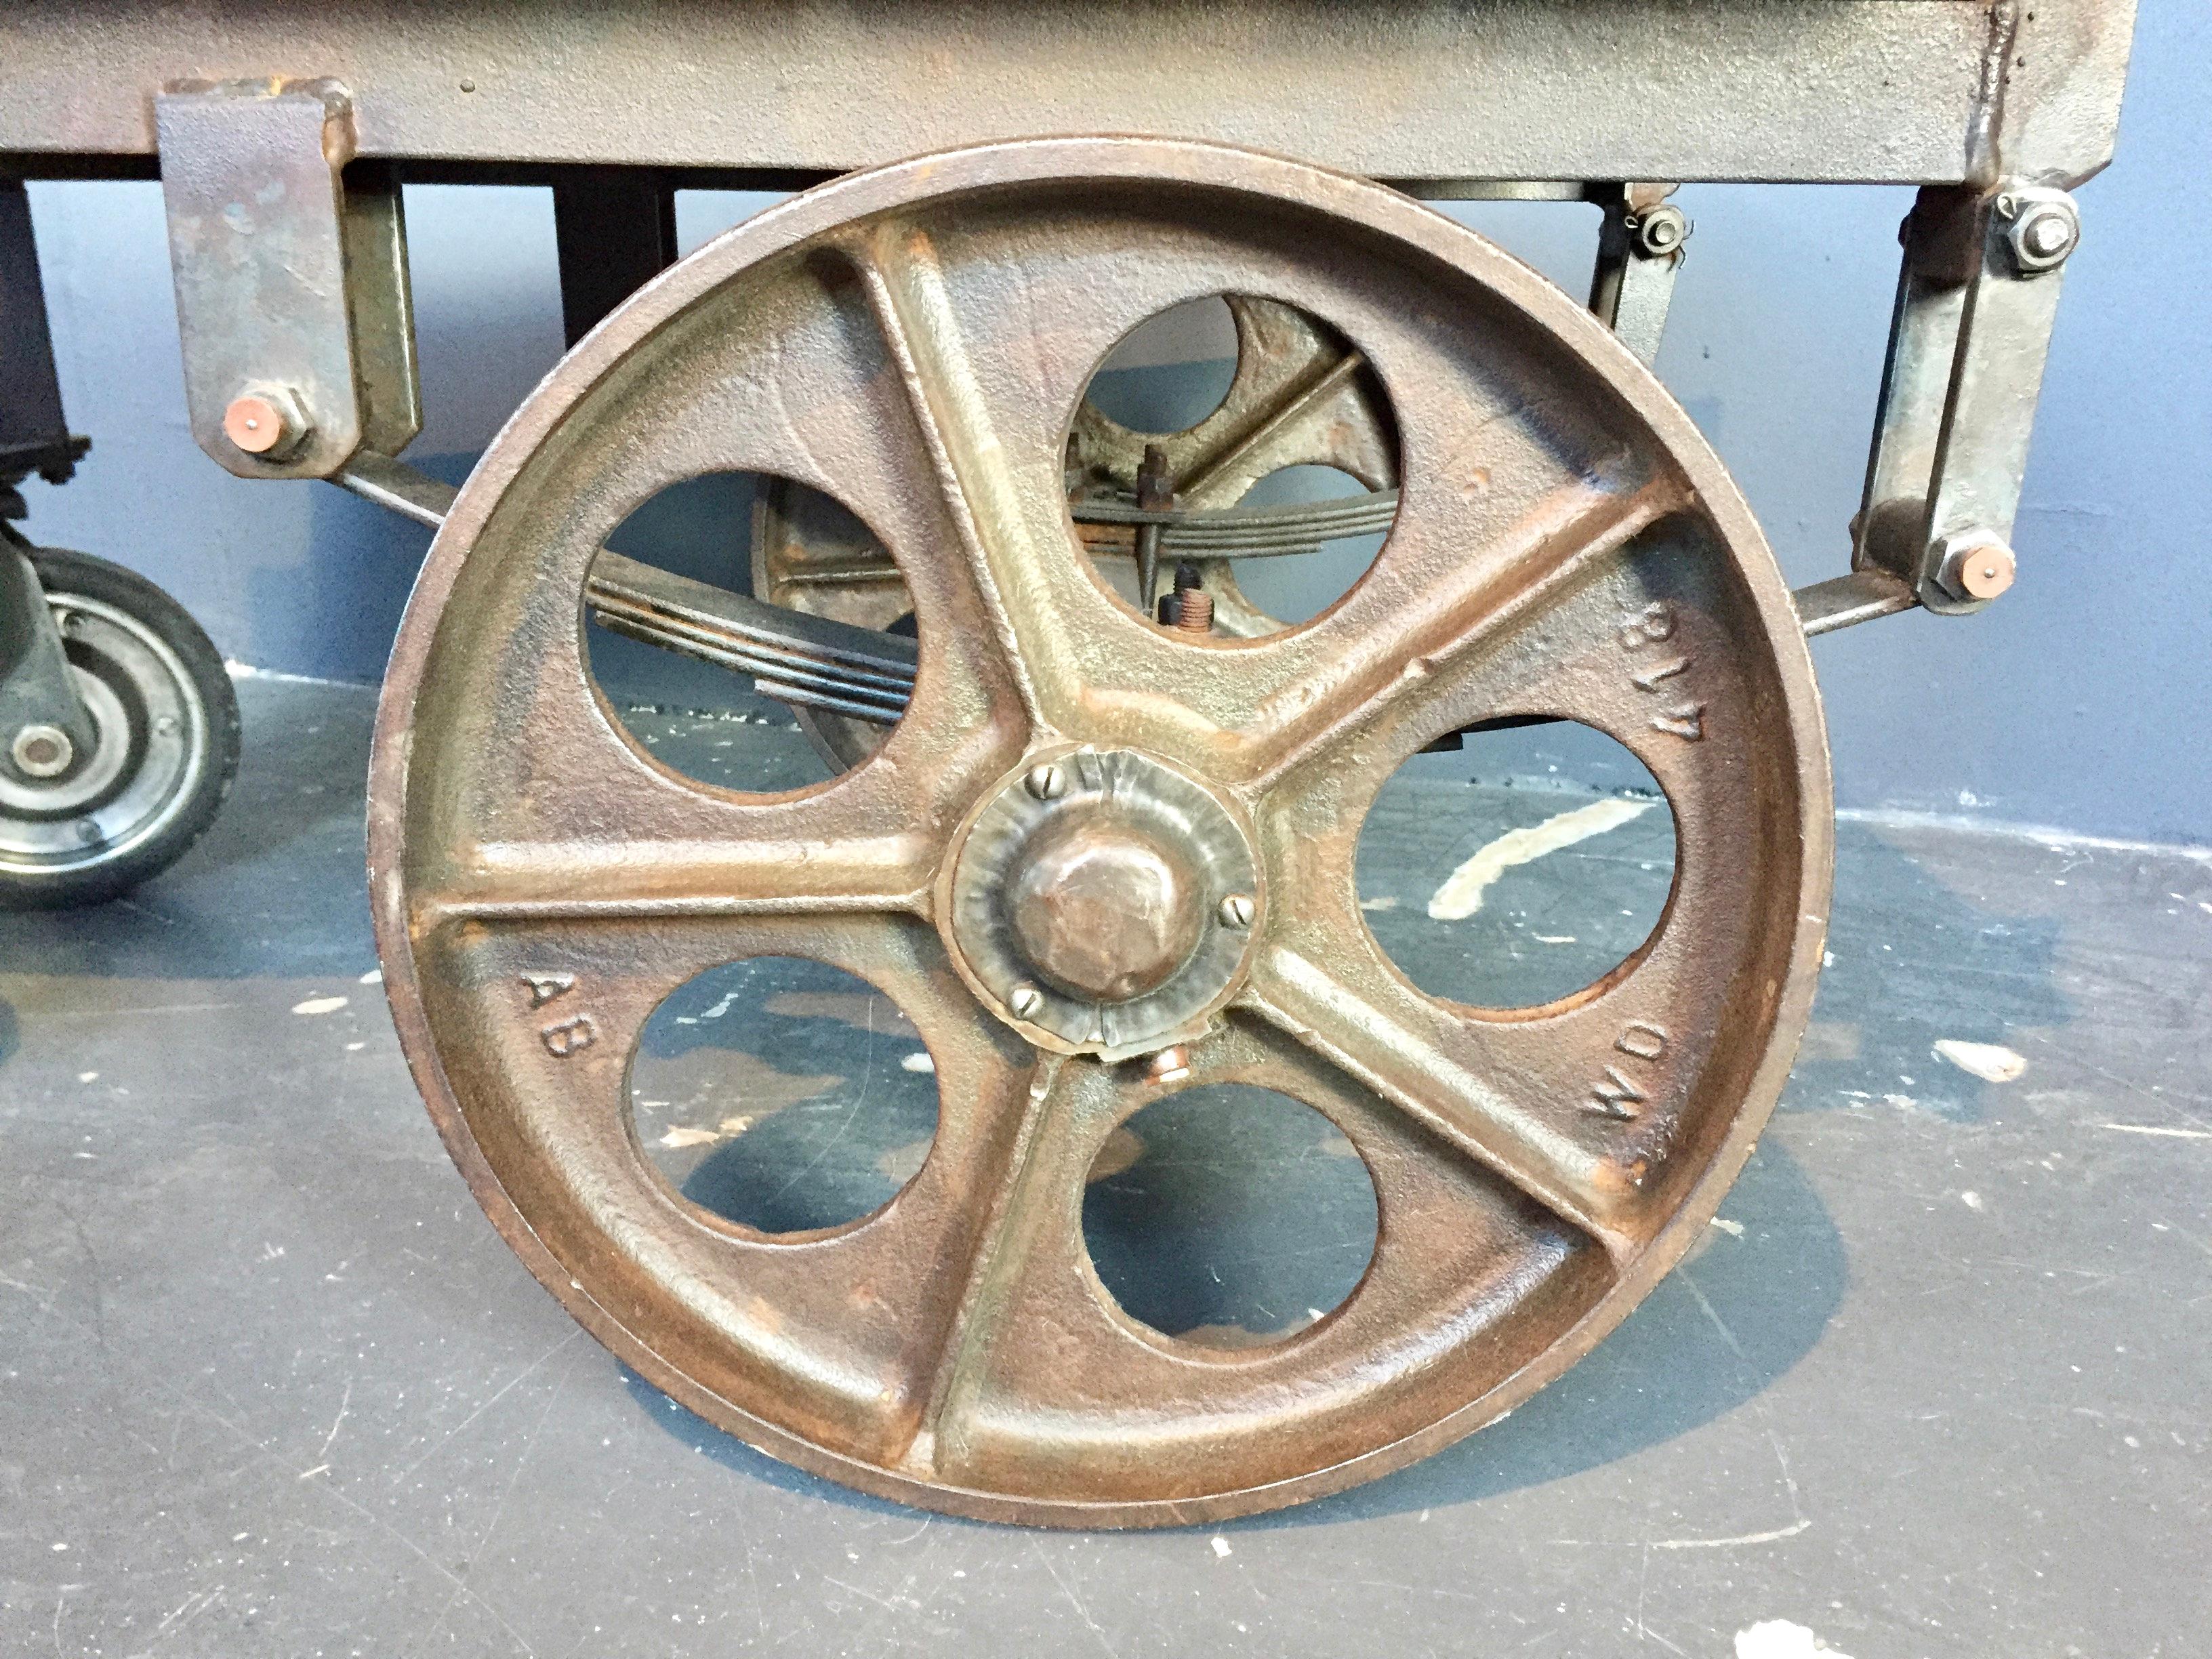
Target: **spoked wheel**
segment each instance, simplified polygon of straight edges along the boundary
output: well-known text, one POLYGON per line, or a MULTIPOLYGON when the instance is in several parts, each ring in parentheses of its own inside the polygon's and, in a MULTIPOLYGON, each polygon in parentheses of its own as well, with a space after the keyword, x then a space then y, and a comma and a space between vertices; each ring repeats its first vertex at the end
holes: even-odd
POLYGON ((1807 653, 1772 556, 1719 463, 1657 384, 1572 301, 1475 235, 1376 185, 1212 145, 1101 138, 988 146, 846 178, 762 216, 665 274, 562 365, 489 452, 446 522, 403 630, 381 707, 371 791, 371 872, 387 984, 410 1057, 447 1144, 506 1237, 582 1322, 656 1384, 764 1450, 865 1489, 967 1515, 1081 1527, 1183 1522, 1278 1506, 1383 1474, 1498 1416, 1587 1352, 1697 1238, 1772 1107, 1807 1013, 1821 945, 1832 840, 1826 750, 1807 653), (1274 301, 1327 324, 1388 397, 1399 507, 1372 570, 1312 623, 1244 639, 1158 627, 1125 600, 1071 522, 1068 439, 1091 370, 1133 324, 1173 303, 1224 292, 1274 301), (840 502, 894 563, 918 625, 919 668, 902 720, 844 776, 781 796, 745 796, 681 779, 624 733, 586 673, 578 605, 600 541, 653 492, 696 474, 744 470, 788 479, 840 502), (1503 716, 1571 717, 1626 744, 1665 790, 1680 848, 1674 891, 1650 939, 1596 986, 1540 1009, 1491 1011, 1431 999, 1394 968, 1362 921, 1353 854, 1366 807, 1398 764, 1443 734, 1503 716), (921 1169, 881 1210, 845 1227, 769 1236, 696 1208, 653 1172, 627 1114, 629 1058, 656 1004, 705 968, 768 956, 816 957, 878 987, 919 1030, 941 1085, 938 1132, 921 1169), (1342 1131, 1374 1179, 1379 1235, 1365 1278, 1337 1310, 1277 1342, 1229 1350, 1168 1338, 1121 1310, 1085 1255, 1084 1177, 1115 1127, 1162 1094, 1218 1081, 1260 1085, 1311 1105, 1342 1131))

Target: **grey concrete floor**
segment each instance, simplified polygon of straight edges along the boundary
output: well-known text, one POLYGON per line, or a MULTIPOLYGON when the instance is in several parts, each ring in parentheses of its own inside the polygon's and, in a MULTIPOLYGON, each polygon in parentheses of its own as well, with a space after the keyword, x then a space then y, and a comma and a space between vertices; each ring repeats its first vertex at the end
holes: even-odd
MULTIPOLYGON (((1052 1535, 933 1518, 850 1494, 772 1463, 673 1406, 583 1337, 500 1244, 445 1158, 403 1067, 375 983, 360 874, 361 782, 372 701, 356 690, 246 682, 246 769, 219 827, 179 867, 129 901, 74 917, 0 918, 0 1653, 126 1656, 881 1654, 1651 1655, 2041 1656, 2212 1653, 2212 865, 2187 854, 1861 823, 1843 826, 1832 958, 1809 1040, 1772 1128, 1704 1245, 1594 1357, 1506 1421, 1409 1471, 1332 1501, 1218 1528, 1116 1536, 1052 1535), (1941 1040, 2005 1045, 2027 1062, 2014 1080, 1988 1083, 1931 1052, 1941 1040)), ((1492 896, 1490 921, 1560 939, 1544 860, 1492 896)), ((1577 878, 1619 881, 1628 910, 1650 847, 1611 854, 1596 837, 1577 878)), ((1460 846, 1412 838, 1395 879, 1416 896, 1460 846)), ((1534 795, 1484 811, 1547 816, 1534 795)))

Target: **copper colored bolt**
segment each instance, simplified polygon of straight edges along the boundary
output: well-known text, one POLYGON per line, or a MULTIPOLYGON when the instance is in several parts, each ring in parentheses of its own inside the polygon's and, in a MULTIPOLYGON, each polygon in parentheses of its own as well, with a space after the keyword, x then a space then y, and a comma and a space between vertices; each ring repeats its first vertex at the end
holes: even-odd
POLYGON ((234 399, 225 411, 222 424, 226 437, 240 451, 267 459, 279 459, 298 447, 311 428, 295 396, 283 388, 259 387, 245 392, 234 399))
POLYGON ((2017 564, 2012 550, 2001 540, 1985 532, 1970 532, 1950 538, 1944 547, 1936 574, 1936 584, 1956 599, 1987 602, 2002 595, 2013 585, 2017 564))
POLYGON ((1176 602, 1176 626, 1178 630, 1195 634, 1211 634, 1213 605, 1212 596, 1201 589, 1194 587, 1177 592, 1176 602))
POLYGON ((1959 574, 1960 584, 1972 599, 1982 600, 1993 599, 2006 592, 2014 582, 2016 568, 2014 556, 2008 548, 1995 544, 1980 546, 1970 551, 1962 560, 1959 574))
POLYGON ((1152 1056, 1147 1066, 1147 1080, 1155 1084, 1165 1084, 1179 1081, 1189 1076, 1190 1067, 1188 1052, 1183 1046, 1177 1044, 1164 1048, 1152 1056))

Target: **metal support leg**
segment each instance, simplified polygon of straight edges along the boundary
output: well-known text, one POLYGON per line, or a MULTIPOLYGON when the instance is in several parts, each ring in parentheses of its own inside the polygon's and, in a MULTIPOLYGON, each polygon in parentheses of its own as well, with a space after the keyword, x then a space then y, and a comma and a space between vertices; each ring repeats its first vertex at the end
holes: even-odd
POLYGON ((0 491, 10 490, 17 481, 34 471, 55 484, 66 481, 89 441, 70 435, 65 424, 27 193, 21 180, 0 180, 0 491))
POLYGON ((0 775, 36 783, 67 770, 76 756, 90 753, 97 737, 94 724, 78 694, 64 644, 24 542, 12 531, 0 525, 0 775))
POLYGON ((1589 302, 1591 309, 1647 367, 1655 361, 1662 337, 1674 282, 1692 225, 1682 211, 1663 199, 1675 187, 1668 184, 1633 184, 1603 187, 1591 194, 1605 210, 1589 302))
POLYGON ((673 192, 663 174, 654 169, 599 166, 565 168, 554 182, 556 246, 567 341, 572 346, 640 286, 676 261, 676 236, 673 192))
POLYGON ((1881 571, 1906 583, 1920 605, 1947 615, 1977 611, 2009 586, 2014 563, 2009 544, 2059 292, 2061 268, 2080 237, 2073 201, 2063 191, 2013 186, 1984 195, 1926 189, 1900 231, 1905 253, 1865 492, 1855 531, 1854 571, 1881 571))

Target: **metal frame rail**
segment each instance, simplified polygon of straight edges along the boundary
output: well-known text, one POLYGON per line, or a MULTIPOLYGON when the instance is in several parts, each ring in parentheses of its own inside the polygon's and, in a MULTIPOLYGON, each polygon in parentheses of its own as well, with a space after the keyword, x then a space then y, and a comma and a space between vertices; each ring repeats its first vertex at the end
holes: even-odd
MULTIPOLYGON (((0 15, 0 179, 160 176, 167 202, 192 431, 208 453, 240 477, 328 478, 431 523, 444 491, 394 459, 421 424, 399 187, 407 181, 544 182, 554 186, 567 330, 572 341, 673 258, 672 192, 718 184, 793 188, 850 168, 979 140, 1088 130, 1212 137, 1275 149, 1381 179, 1429 198, 1591 200, 1605 212, 1590 304, 1647 362, 1655 353, 1692 228, 1667 197, 1683 180, 1889 182, 1917 185, 1850 572, 1797 595, 1813 635, 1918 605, 1950 615, 1979 611, 2010 585, 2012 524, 2064 264, 2081 236, 2071 191, 2110 160, 2133 25, 2134 0, 1452 0, 1289 8, 1257 0, 1150 0, 1129 7, 782 4, 467 0, 432 9, 391 0, 304 11, 276 0, 174 8, 116 0, 32 0, 0 15)), ((794 632, 783 646, 805 656, 822 643, 794 632)))

